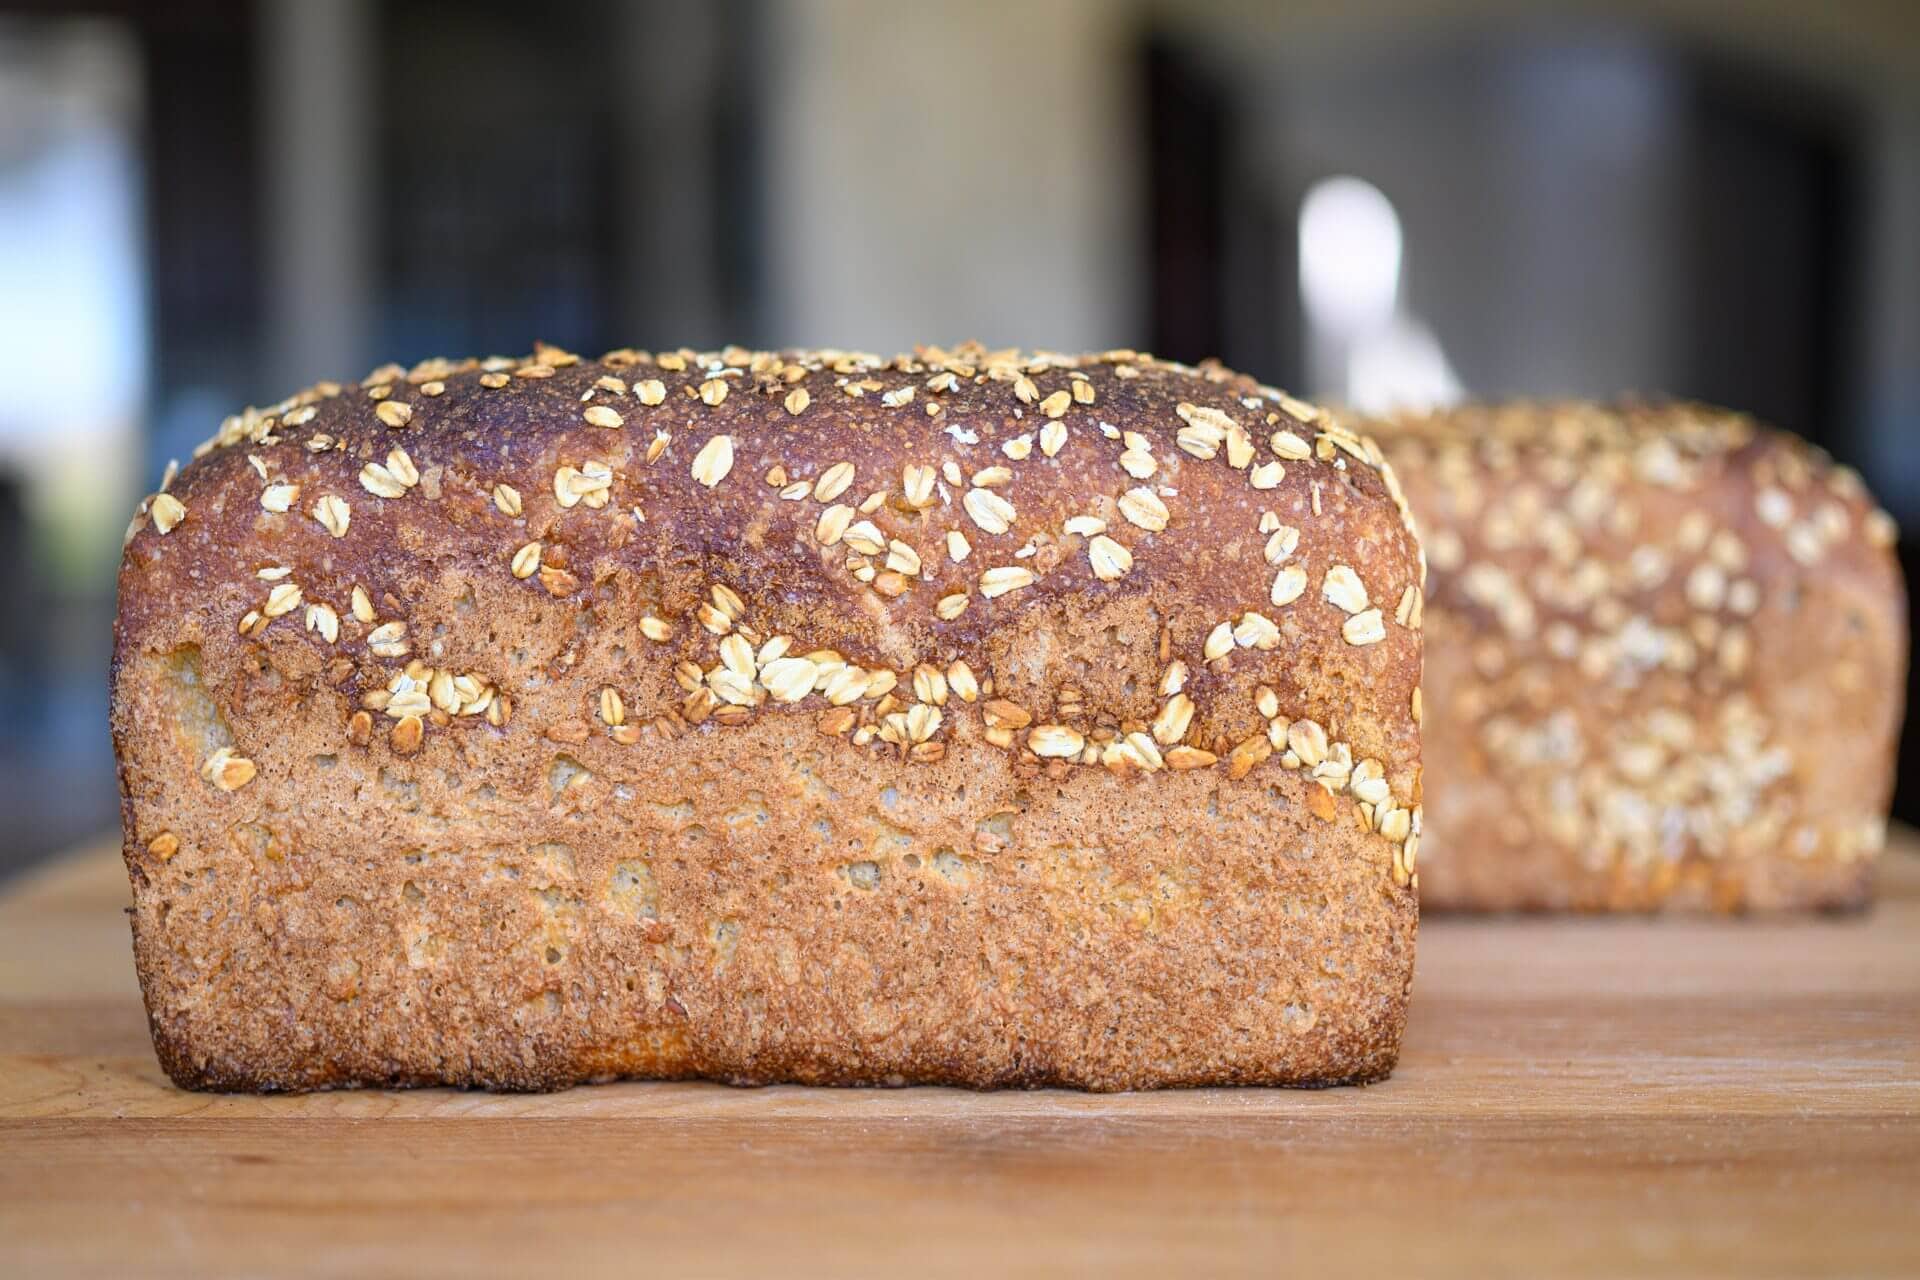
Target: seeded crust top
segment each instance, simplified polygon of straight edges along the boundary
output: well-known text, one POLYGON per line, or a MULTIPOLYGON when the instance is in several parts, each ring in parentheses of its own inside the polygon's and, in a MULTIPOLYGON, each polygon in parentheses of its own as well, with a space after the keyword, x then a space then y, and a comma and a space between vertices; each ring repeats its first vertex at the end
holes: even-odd
MULTIPOLYGON (((804 704, 828 731, 916 759, 939 758, 943 721, 962 702, 983 716, 987 738, 1031 761, 1135 771, 1223 766, 1239 776, 1266 760, 1312 773, 1330 797, 1352 787, 1363 825, 1417 844, 1419 634, 1423 564, 1396 482, 1376 447, 1314 407, 1217 366, 1187 367, 1126 350, 1073 358, 964 346, 891 358, 835 351, 611 352, 595 361, 542 345, 530 356, 381 367, 355 385, 324 383, 232 419, 135 514, 122 573, 119 656, 186 643, 308 647, 312 672, 359 708, 342 730, 353 743, 411 755, 439 733, 611 733, 619 742, 804 704), (533 691, 504 687, 477 630, 414 612, 433 583, 482 575, 601 616, 618 604, 662 660, 674 686, 642 678, 522 726, 512 710, 533 691), (1033 618, 1133 597, 1160 623, 1154 687, 1059 671, 1033 618), (1390 717, 1355 712, 1360 703, 1402 709, 1390 717)), ((207 781, 228 790, 253 778, 247 742, 206 761, 207 781)))
MULTIPOLYGON (((1414 415, 1370 425, 1402 468, 1415 472, 1426 550, 1446 580, 1434 588, 1460 607, 1481 610, 1514 641, 1530 640, 1557 624, 1600 633, 1618 628, 1637 600, 1650 602, 1672 585, 1691 610, 1751 617, 1759 605, 1756 565, 1779 557, 1806 571, 1854 554, 1883 562, 1898 536, 1893 520, 1873 503, 1857 473, 1787 433, 1766 429, 1745 414, 1691 402, 1630 402, 1608 405, 1585 402, 1524 402, 1465 406, 1433 415, 1414 415), (1698 499, 1709 492, 1740 500, 1724 515, 1698 499), (1635 500, 1648 493, 1672 495, 1670 503, 1649 505, 1635 500)), ((1569 641, 1547 637, 1548 648, 1565 649, 1569 641)))

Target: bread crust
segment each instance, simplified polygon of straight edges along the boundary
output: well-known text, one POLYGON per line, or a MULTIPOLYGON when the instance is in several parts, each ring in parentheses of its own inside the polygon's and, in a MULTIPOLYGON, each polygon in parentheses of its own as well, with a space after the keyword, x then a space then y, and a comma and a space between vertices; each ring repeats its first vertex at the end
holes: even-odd
POLYGON ((1908 655, 1905 591, 1891 525, 1854 473, 1797 439, 1738 414, 1690 403, 1604 405, 1517 402, 1369 424, 1404 479, 1432 566, 1425 696, 1432 797, 1423 905, 1444 910, 1778 911, 1855 909, 1868 903, 1892 788, 1908 655))
POLYGON ((1421 754, 1412 709, 1422 647, 1393 606, 1420 585, 1419 550, 1379 453, 1316 410, 1219 368, 1188 369, 1128 352, 1075 359, 963 348, 885 360, 835 352, 612 353, 596 362, 544 347, 525 360, 397 366, 239 416, 135 518, 121 572, 112 697, 139 970, 161 1064, 184 1087, 257 1090, 431 1084, 531 1090, 618 1077, 1120 1088, 1234 1082, 1321 1084, 1381 1079, 1396 1058, 1414 952, 1421 754))

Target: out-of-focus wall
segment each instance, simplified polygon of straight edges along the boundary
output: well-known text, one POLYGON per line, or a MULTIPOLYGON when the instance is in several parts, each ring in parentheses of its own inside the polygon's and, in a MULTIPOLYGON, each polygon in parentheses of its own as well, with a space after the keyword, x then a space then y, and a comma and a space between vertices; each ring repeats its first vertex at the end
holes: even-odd
MULTIPOLYGON (((1910 0, 1739 0, 1599 0, 1545 5, 1528 0, 1154 0, 1146 12, 1224 60, 1245 83, 1262 86, 1284 137, 1288 103, 1331 94, 1352 113, 1350 128, 1331 127, 1320 138, 1291 134, 1298 148, 1264 158, 1277 169, 1395 157, 1417 167, 1420 137, 1453 137, 1444 153, 1488 156, 1500 140, 1542 131, 1498 108, 1498 85, 1473 84, 1471 62, 1457 64, 1458 117, 1410 121, 1373 115, 1373 89, 1430 49, 1579 29, 1594 43, 1615 42, 1613 74, 1630 79, 1645 49, 1684 50, 1778 77, 1784 97, 1811 90, 1843 109, 1862 178, 1862 224, 1841 229, 1854 325, 1843 341, 1844 400, 1818 428, 1836 450, 1868 471, 1881 498, 1905 524, 1920 522, 1920 4, 1910 0)), ((1588 75, 1566 81, 1566 106, 1578 148, 1530 155, 1550 178, 1556 172, 1618 210, 1617 232, 1650 252, 1611 256, 1617 267, 1603 278, 1566 280, 1578 303, 1480 336, 1458 324, 1442 331, 1449 342, 1482 348, 1540 376, 1470 390, 1660 390, 1668 323, 1691 323, 1664 283, 1670 263, 1659 253, 1662 165, 1687 162, 1604 101, 1606 86, 1588 75), (1583 177, 1569 166, 1590 158, 1634 159, 1637 172, 1657 175, 1646 191, 1607 191, 1605 171, 1583 177)), ((1513 273, 1515 247, 1531 269, 1564 274, 1608 247, 1549 240, 1545 256, 1527 246, 1551 230, 1549 207, 1525 211, 1526 229, 1512 226, 1513 213, 1477 196, 1492 170, 1428 175, 1431 188, 1414 194, 1445 229, 1446 261, 1408 261, 1409 286, 1443 298, 1480 299, 1501 294, 1487 272, 1513 273)), ((1752 212, 1729 207, 1729 221, 1752 212)))
POLYGON ((1858 375, 1867 394, 1855 441, 1863 462, 1877 478, 1882 497, 1909 527, 1920 522, 1920 55, 1907 76, 1885 96, 1887 107, 1870 142, 1875 161, 1870 224, 1864 230, 1870 250, 1857 285, 1862 295, 1865 326, 1857 352, 1858 375))
POLYGON ((0 14, 0 559, 8 566, 8 602, 0 617, 0 877, 27 857, 110 828, 117 814, 105 727, 112 573, 141 461, 142 417, 149 389, 142 141, 147 124, 140 50, 126 30, 105 21, 42 22, 0 14))
MULTIPOLYGON (((1519 66, 1493 48, 1463 47, 1438 64, 1416 44, 1389 42, 1339 57, 1267 31, 1271 74, 1252 82, 1272 124, 1262 138, 1270 150, 1258 158, 1281 184, 1299 184, 1346 172, 1377 182, 1399 210, 1407 235, 1402 271, 1404 304, 1435 330, 1470 391, 1481 394, 1606 395, 1625 388, 1672 388, 1681 360, 1675 330, 1684 321, 1676 263, 1680 189, 1674 178, 1681 158, 1661 69, 1653 52, 1632 40, 1585 42, 1536 51, 1519 66), (1566 236, 1575 227, 1601 233, 1574 247, 1566 236)), ((1339 388, 1307 387, 1309 394, 1338 394, 1339 388)))
POLYGON ((989 343, 1092 349, 1137 342, 1136 126, 1131 95, 1135 73, 1128 6, 1099 0, 988 0, 962 5, 893 3, 888 0, 782 0, 771 12, 767 106, 769 330, 775 342, 850 346, 887 351, 975 336, 989 343))

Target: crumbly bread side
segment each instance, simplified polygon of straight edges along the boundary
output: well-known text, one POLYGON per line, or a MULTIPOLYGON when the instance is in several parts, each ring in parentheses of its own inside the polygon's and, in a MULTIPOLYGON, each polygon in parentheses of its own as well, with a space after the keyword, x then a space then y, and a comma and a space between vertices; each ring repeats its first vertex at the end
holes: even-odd
POLYGON ((1874 505, 1857 476, 1799 440, 1734 413, 1695 404, 1512 403, 1406 417, 1370 426, 1403 477, 1432 568, 1424 692, 1431 806, 1422 901, 1438 909, 1745 910, 1858 907, 1870 898, 1872 856, 1882 847, 1904 694, 1908 644, 1904 588, 1891 520, 1874 505))
POLYGON ((529 358, 392 367, 237 417, 135 517, 121 574, 113 701, 138 965, 162 1062, 183 1085, 251 1089, 435 1083, 538 1089, 611 1076, 1123 1087, 1241 1081, 1306 1084, 1381 1078, 1395 1060, 1412 966, 1419 817, 1419 550, 1379 452, 1314 409, 1219 368, 1189 369, 1125 351, 1078 359, 966 347, 887 359, 835 352, 613 352, 596 362, 544 347, 529 358))

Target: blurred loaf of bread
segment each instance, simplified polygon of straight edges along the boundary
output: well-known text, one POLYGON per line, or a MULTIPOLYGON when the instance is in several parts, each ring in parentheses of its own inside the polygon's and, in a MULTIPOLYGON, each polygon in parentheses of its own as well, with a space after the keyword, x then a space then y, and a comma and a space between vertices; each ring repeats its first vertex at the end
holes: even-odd
POLYGON ((1430 562, 1423 697, 1427 833, 1422 859, 1422 904, 1445 909, 1712 909, 1844 908, 1868 901, 1873 857, 1882 845, 1905 688, 1908 616, 1891 523, 1852 472, 1797 439, 1736 414, 1694 404, 1513 403, 1462 408, 1368 425, 1403 479, 1430 562))

